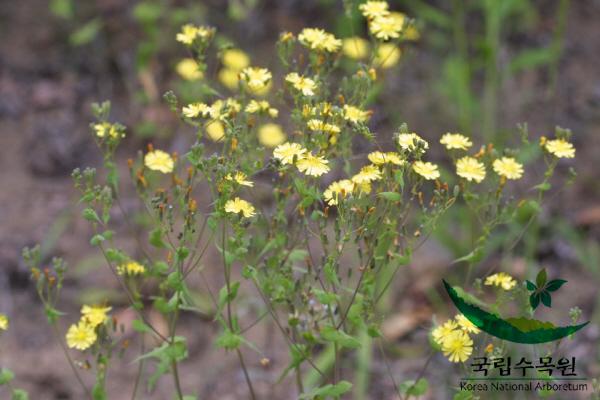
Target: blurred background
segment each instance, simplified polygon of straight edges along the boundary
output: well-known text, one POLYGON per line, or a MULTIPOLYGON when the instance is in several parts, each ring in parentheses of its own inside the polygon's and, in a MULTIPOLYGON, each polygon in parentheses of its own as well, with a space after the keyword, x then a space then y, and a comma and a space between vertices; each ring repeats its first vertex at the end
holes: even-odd
MULTIPOLYGON (((70 173, 74 167, 100 165, 101 159, 89 133, 92 101, 112 100, 112 119, 127 126, 128 136, 118 154, 123 169, 127 160, 150 141, 167 150, 183 152, 194 137, 168 108, 161 96, 169 89, 188 101, 202 95, 199 80, 213 78, 219 72, 218 60, 201 79, 177 72, 179 62, 190 55, 173 38, 183 23, 211 24, 219 30, 218 43, 229 43, 246 51, 256 65, 271 67, 278 76, 274 44, 281 30, 296 33, 304 27, 322 27, 342 38, 365 32, 364 22, 344 15, 342 1, 326 0, 29 0, 0 2, 0 311, 9 315, 12 326, 0 341, 0 363, 14 370, 19 385, 29 391, 32 399, 83 399, 57 343, 50 333, 20 253, 22 247, 40 243, 45 257, 63 256, 70 265, 61 307, 73 320, 82 302, 109 300, 118 319, 132 319, 113 279, 89 241, 88 225, 80 219, 70 173)), ((376 112, 369 125, 382 137, 389 137, 402 122, 434 144, 444 132, 460 132, 472 136, 476 144, 491 142, 501 146, 519 146, 518 123, 527 123, 532 140, 553 135, 555 125, 572 129, 577 158, 560 162, 558 182, 565 182, 570 166, 578 173, 573 186, 554 186, 540 214, 516 246, 511 245, 534 211, 525 208, 517 221, 493 235, 486 257, 474 272, 480 277, 493 267, 525 280, 541 267, 570 282, 559 293, 567 298, 548 313, 556 323, 564 322, 570 306, 579 306, 592 325, 562 346, 565 354, 577 357, 580 376, 596 377, 600 372, 599 332, 600 314, 600 184, 598 178, 600 140, 600 0, 455 0, 449 1, 389 0, 391 8, 415 18, 420 38, 403 45, 399 64, 381 72, 379 95, 368 107, 376 112)), ((385 310, 386 358, 374 350, 358 399, 396 399, 388 368, 399 382, 417 378, 431 352, 426 335, 433 321, 455 315, 440 287, 440 281, 465 272, 450 262, 473 249, 472 222, 463 208, 455 206, 440 224, 440 228, 393 285, 385 310)), ((189 337, 190 357, 182 366, 183 385, 204 399, 246 399, 246 389, 236 359, 214 348, 215 323, 185 315, 181 333, 189 337)), ((286 385, 271 386, 286 363, 286 349, 271 345, 269 329, 248 333, 272 360, 269 367, 262 366, 258 355, 249 351, 249 367, 264 398, 281 399, 294 398, 286 385)), ((436 353, 424 374, 433 384, 424 398, 450 398, 460 370, 436 353)), ((115 363, 108 387, 111 399, 129 399, 136 368, 130 359, 115 363)), ((154 393, 139 398, 168 399, 172 390, 166 377, 154 393)), ((518 183, 515 195, 528 193, 545 169, 539 164, 535 181, 518 183)), ((551 398, 577 398, 577 393, 555 394, 551 398)), ((259 301, 249 294, 249 308, 259 301)), ((0 399, 9 396, 0 389, 0 399)))

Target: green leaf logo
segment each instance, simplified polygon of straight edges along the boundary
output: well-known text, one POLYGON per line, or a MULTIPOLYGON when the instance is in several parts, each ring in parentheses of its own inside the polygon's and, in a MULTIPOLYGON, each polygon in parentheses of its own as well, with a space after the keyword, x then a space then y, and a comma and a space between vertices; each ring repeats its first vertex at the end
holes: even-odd
POLYGON ((556 291, 567 281, 562 279, 558 279, 547 281, 547 273, 545 269, 542 269, 536 277, 536 284, 528 280, 526 282, 527 291, 528 290, 532 292, 529 299, 531 307, 534 311, 539 306, 540 302, 545 306, 550 308, 552 303, 551 293, 556 291))

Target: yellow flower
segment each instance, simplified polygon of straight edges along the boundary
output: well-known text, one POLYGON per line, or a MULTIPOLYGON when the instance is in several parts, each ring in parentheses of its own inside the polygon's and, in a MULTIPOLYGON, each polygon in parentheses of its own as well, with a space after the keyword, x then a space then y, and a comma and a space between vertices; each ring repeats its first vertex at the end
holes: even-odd
POLYGON ((339 200, 348 196, 351 195, 354 188, 354 183, 347 179, 342 180, 333 182, 325 191, 323 195, 328 205, 337 205, 339 200))
POLYGON ((234 174, 235 175, 229 174, 225 178, 230 181, 234 181, 243 186, 253 187, 254 183, 251 181, 247 180, 247 176, 244 172, 239 171, 234 174))
POLYGON ((313 50, 329 52, 333 53, 338 51, 343 43, 332 34, 328 33, 321 29, 315 28, 304 28, 298 36, 300 43, 306 47, 313 50))
POLYGON ((467 137, 458 133, 446 133, 441 137, 440 142, 442 144, 449 150, 455 149, 466 150, 472 146, 471 140, 467 137))
POLYGON ((222 140, 225 135, 225 129, 222 123, 218 121, 209 121, 205 126, 205 130, 208 136, 211 140, 216 142, 222 140))
POLYGON ((467 333, 471 333, 476 334, 480 333, 480 329, 462 314, 458 314, 454 317, 456 321, 460 327, 460 329, 467 333))
MULTIPOLYGON (((100 123, 97 123, 92 126, 95 132, 97 137, 103 138, 104 137, 117 138, 119 135, 119 131, 117 128, 117 126, 108 122, 104 122, 100 123)), ((121 134, 121 138, 125 136, 124 134, 121 134)))
POLYGON ((433 180, 439 178, 440 174, 437 165, 430 162, 416 161, 413 165, 413 170, 418 174, 428 180, 433 180))
POLYGON ((7 330, 9 326, 9 320, 7 316, 3 314, 0 314, 0 330, 7 330))
POLYGON ((316 88, 316 84, 314 80, 309 78, 305 78, 305 77, 294 72, 295 73, 290 73, 286 76, 285 80, 291 84, 295 89, 299 91, 305 96, 312 96, 316 93, 314 91, 316 88))
POLYGON ((416 27, 414 25, 410 25, 405 28, 404 35, 404 39, 411 41, 415 41, 419 39, 420 38, 420 34, 416 27))
POLYGON ((118 266, 117 267, 117 271, 119 275, 140 275, 144 273, 145 271, 145 267, 139 263, 135 261, 130 261, 125 263, 118 266))
POLYGON ((373 181, 378 180, 382 178, 381 172, 376 165, 369 165, 362 167, 358 174, 357 174, 352 177, 352 181, 357 184, 361 185, 362 184, 369 183, 373 181))
POLYGON ((275 118, 278 116, 278 110, 270 106, 269 102, 265 100, 258 101, 253 99, 247 104, 245 111, 251 114, 264 112, 268 113, 270 117, 275 118))
POLYGON ((503 272, 501 272, 488 276, 483 284, 490 286, 496 286, 508 291, 515 287, 517 283, 511 276, 503 272))
POLYGON ((310 153, 306 154, 295 163, 299 171, 307 175, 317 177, 329 172, 330 168, 328 166, 328 160, 327 160, 320 156, 315 156, 310 153))
POLYGON ((371 0, 364 3, 359 6, 359 9, 362 13, 364 17, 371 19, 389 15, 388 4, 386 1, 375 1, 371 0))
POLYGON ((548 152, 560 158, 575 158, 575 149, 572 144, 568 142, 563 139, 555 139, 553 140, 549 140, 545 142, 545 147, 548 152))
POLYGON ((167 153, 161 150, 155 150, 146 154, 144 159, 144 163, 147 168, 164 173, 171 173, 174 168, 174 161, 172 157, 167 153))
POLYGON ((385 69, 391 68, 397 64, 400 59, 401 55, 401 49, 395 45, 391 43, 382 43, 377 49, 374 61, 375 66, 385 69))
POLYGON ((368 155, 368 159, 374 164, 378 165, 382 165, 388 163, 396 165, 402 165, 404 162, 400 157, 398 153, 393 152, 389 152, 385 153, 379 151, 375 151, 368 155))
POLYGON ((394 11, 390 13, 389 16, 396 21, 396 23, 400 25, 404 28, 405 23, 407 18, 405 14, 400 12, 394 11))
POLYGON ((190 58, 184 58, 177 63, 176 68, 176 72, 184 79, 189 81, 193 81, 202 79, 204 75, 202 71, 198 68, 198 64, 194 59, 190 58))
POLYGON ((301 144, 287 142, 276 147, 273 152, 273 156, 277 159, 280 160, 282 164, 291 164, 294 162, 294 158, 299 159, 303 157, 307 150, 300 145, 301 144))
POLYGON ((452 362, 463 362, 467 360, 472 353, 473 349, 473 342, 467 333, 457 330, 450 334, 443 340, 442 349, 443 354, 452 362))
POLYGON ((397 138, 399 146, 404 150, 408 150, 413 151, 417 149, 417 146, 422 149, 429 149, 429 143, 423 139, 415 133, 400 133, 397 138))
POLYGON ((109 319, 107 313, 112 309, 111 307, 93 306, 84 305, 81 310, 82 319, 85 323, 93 328, 103 323, 109 319))
POLYGON ((357 36, 355 37, 346 38, 342 40, 342 50, 345 55, 350 58, 355 60, 364 59, 368 56, 369 50, 369 41, 357 36))
POLYGON ((248 88, 252 91, 257 91, 259 92, 267 88, 272 78, 272 74, 269 70, 265 68, 253 67, 247 67, 242 70, 240 76, 247 84, 248 88))
POLYGON ((91 326, 82 321, 77 324, 71 325, 67 332, 66 337, 66 341, 69 348, 74 348, 82 351, 85 350, 94 344, 97 339, 97 336, 94 330, 94 327, 91 326))
POLYGON ((248 202, 237 197, 232 200, 226 202, 224 210, 229 213, 237 214, 242 213, 243 216, 247 218, 251 217, 255 215, 255 208, 248 202))
POLYGON ((239 73, 236 71, 228 68, 224 68, 219 71, 218 76, 218 80, 226 87, 231 90, 236 90, 238 86, 239 78, 239 73))
POLYGON ((341 129, 336 125, 330 124, 318 119, 312 119, 307 122, 307 124, 308 128, 312 131, 320 131, 326 133, 335 134, 340 133, 341 129))
POLYGON ((437 326, 436 328, 431 331, 433 341, 440 346, 442 346, 444 341, 447 337, 458 329, 458 323, 453 320, 448 320, 442 325, 437 326))
POLYGON ((240 71, 249 66, 250 62, 249 56, 243 51, 239 49, 227 49, 222 54, 222 62, 224 66, 231 70, 236 71, 240 71))
POLYGON ((204 103, 195 102, 197 103, 192 103, 187 105, 182 108, 182 113, 185 117, 190 118, 195 118, 199 116, 203 116, 204 117, 208 116, 211 112, 211 107, 204 103))
POLYGON ((386 40, 399 38, 404 24, 399 22, 396 18, 389 16, 380 16, 375 18, 370 22, 369 27, 370 31, 377 39, 386 40))
POLYGON ((485 177, 486 173, 484 164, 480 162, 476 159, 472 157, 466 156, 458 160, 456 165, 456 169, 457 175, 470 181, 474 181, 478 183, 482 181, 485 177))
POLYGON ((182 27, 181 32, 176 35, 176 40, 187 45, 192 45, 197 38, 206 39, 212 36, 214 32, 213 28, 201 26, 195 26, 191 24, 187 24, 182 27))
POLYGON ((277 146, 281 144, 286 140, 286 136, 282 129, 280 125, 272 123, 267 123, 258 128, 258 139, 260 144, 266 147, 272 148, 277 146))
POLYGON ((523 165, 515 160, 514 158, 508 157, 503 157, 500 159, 496 159, 493 163, 493 168, 495 172, 499 175, 504 177, 508 179, 520 179, 523 174, 523 165))
POLYGON ((369 118, 369 111, 364 111, 357 107, 349 105, 344 105, 343 110, 343 116, 345 120, 355 123, 362 122, 366 122, 369 118))

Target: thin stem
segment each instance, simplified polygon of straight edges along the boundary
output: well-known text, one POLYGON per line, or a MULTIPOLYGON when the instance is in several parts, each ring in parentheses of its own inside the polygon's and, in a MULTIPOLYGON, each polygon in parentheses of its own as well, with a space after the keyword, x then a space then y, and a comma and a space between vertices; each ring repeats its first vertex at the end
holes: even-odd
POLYGON ((70 355, 68 350, 62 340, 61 336, 55 323, 52 323, 51 326, 56 339, 59 343, 64 354, 78 382, 85 392, 87 397, 92 398, 91 393, 83 381, 70 355))

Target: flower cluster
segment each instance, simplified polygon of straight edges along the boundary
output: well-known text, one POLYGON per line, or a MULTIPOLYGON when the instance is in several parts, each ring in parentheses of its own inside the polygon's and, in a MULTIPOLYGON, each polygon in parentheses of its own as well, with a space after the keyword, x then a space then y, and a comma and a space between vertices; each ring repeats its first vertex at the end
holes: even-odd
POLYGON ((447 320, 446 322, 434 328, 431 333, 434 343, 440 347, 444 355, 452 362, 464 362, 469 358, 473 351, 473 341, 469 334, 477 334, 481 332, 474 324, 461 314, 457 314, 454 319, 447 320))
POLYGON ((111 310, 111 307, 99 306, 94 306, 84 305, 81 310, 81 318, 78 322, 70 326, 66 334, 66 339, 68 347, 83 351, 92 346, 98 338, 97 331, 99 327, 109 320, 108 312, 111 310))

